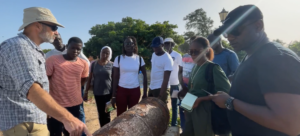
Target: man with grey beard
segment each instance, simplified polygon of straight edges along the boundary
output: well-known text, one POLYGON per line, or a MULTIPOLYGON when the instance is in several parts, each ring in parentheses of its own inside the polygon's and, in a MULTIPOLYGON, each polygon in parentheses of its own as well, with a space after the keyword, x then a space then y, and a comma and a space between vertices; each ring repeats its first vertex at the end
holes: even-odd
POLYGON ((55 37, 58 33, 57 31, 58 27, 64 27, 60 24, 59 24, 49 9, 37 7, 25 8, 24 11, 23 24, 18 31, 25 30, 17 36, 9 39, 0 44, 0 114, 0 130, 2 130, 5 136, 49 136, 49 132, 47 128, 46 114, 56 119, 64 124, 64 128, 73 136, 80 136, 83 131, 88 135, 92 135, 88 131, 86 125, 77 119, 64 108, 59 105, 49 94, 49 82, 46 74, 44 54, 39 45, 45 42, 53 43, 55 37))

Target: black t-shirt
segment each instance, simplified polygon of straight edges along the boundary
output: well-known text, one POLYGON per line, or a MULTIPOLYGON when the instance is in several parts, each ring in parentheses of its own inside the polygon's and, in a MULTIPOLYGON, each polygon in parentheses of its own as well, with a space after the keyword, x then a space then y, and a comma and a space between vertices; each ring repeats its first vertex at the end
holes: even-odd
MULTIPOLYGON (((264 97, 264 93, 283 93, 300 94, 300 59, 295 53, 279 44, 278 43, 270 42, 263 46, 250 57, 245 61, 241 63, 234 76, 231 89, 230 91, 230 95, 237 99, 250 104, 262 106, 267 106, 264 97)), ((228 117, 232 128, 232 132, 233 136, 288 136, 278 131, 269 129, 258 124, 239 113, 235 111, 228 111, 228 117)))

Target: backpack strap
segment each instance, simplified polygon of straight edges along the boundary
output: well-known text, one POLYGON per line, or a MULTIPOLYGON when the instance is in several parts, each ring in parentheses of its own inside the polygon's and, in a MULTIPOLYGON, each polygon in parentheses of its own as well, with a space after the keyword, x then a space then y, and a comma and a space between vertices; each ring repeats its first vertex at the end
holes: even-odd
POLYGON ((216 64, 212 63, 209 63, 206 69, 205 74, 205 78, 208 83, 208 86, 207 91, 213 94, 214 94, 214 82, 213 73, 213 69, 216 64))
POLYGON ((139 56, 139 69, 138 74, 141 70, 141 56, 139 56))
POLYGON ((120 69, 120 56, 118 56, 118 63, 120 69))
POLYGON ((122 55, 118 56, 118 60, 119 70, 119 75, 120 73, 120 58, 121 56, 122 55))
POLYGON ((120 61, 121 55, 119 55, 118 58, 119 71, 119 75, 118 79, 120 79, 120 73, 121 75, 120 68, 120 61))

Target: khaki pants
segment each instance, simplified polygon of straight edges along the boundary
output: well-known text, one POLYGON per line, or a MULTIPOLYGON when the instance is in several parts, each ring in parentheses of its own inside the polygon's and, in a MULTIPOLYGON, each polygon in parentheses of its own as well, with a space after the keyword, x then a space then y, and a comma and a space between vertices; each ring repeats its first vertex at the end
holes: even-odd
POLYGON ((50 136, 50 134, 49 132, 46 124, 39 124, 28 122, 30 123, 23 123, 19 124, 12 128, 8 130, 4 131, 3 132, 4 136, 50 136))

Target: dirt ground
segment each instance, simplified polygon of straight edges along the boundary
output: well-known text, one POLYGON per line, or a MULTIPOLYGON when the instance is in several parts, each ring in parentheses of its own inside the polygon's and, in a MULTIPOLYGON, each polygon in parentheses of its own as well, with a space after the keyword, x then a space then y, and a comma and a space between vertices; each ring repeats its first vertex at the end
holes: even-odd
MULTIPOLYGON (((86 120, 86 124, 88 128, 88 130, 92 133, 93 133, 100 128, 100 126, 98 118, 97 108, 94 100, 89 101, 91 102, 84 103, 84 107, 86 120)), ((111 120, 113 120, 117 115, 116 110, 113 110, 111 113, 111 120)))
MULTIPOLYGON (((100 125, 99 125, 97 109, 94 98, 93 97, 89 97, 90 101, 84 103, 84 107, 86 120, 86 124, 88 128, 88 130, 92 133, 93 133, 97 130, 100 129, 100 125)), ((116 117, 117 113, 116 115, 116 110, 113 110, 111 113, 111 120, 112 120, 116 117)), ((171 106, 170 100, 168 104, 169 110, 171 106)), ((90 91, 89 96, 93 96, 92 91, 90 91)), ((0 136, 3 136, 1 130, 0 132, 0 136)), ((142 88, 141 91, 142 92, 142 88)), ((140 93, 142 94, 144 93, 140 93)))

